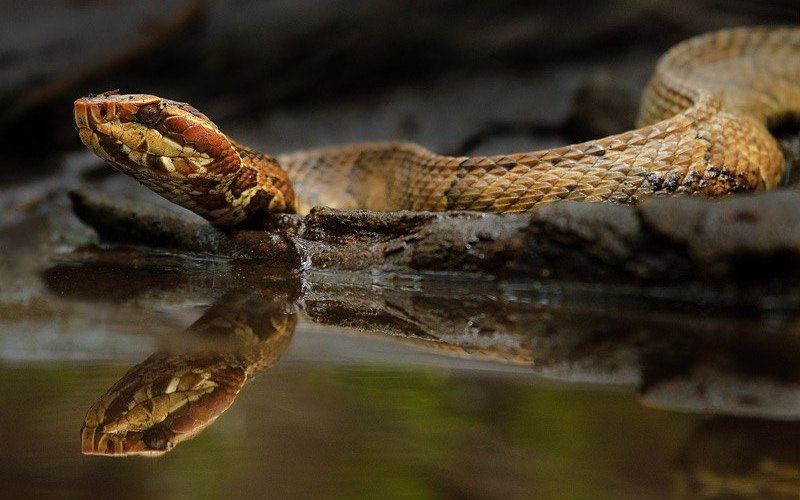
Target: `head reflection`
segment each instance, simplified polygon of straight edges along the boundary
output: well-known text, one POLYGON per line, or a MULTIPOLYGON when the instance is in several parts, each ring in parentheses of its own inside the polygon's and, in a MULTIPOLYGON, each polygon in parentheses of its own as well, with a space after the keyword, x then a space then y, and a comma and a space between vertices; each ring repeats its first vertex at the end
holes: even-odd
POLYGON ((171 450, 179 443, 193 438, 209 425, 232 404, 243 385, 261 370, 271 367, 288 347, 296 326, 296 315, 287 312, 284 304, 266 301, 259 297, 228 296, 210 309, 186 331, 192 341, 192 349, 182 352, 158 352, 132 368, 88 409, 81 431, 81 449, 83 454, 114 456, 159 456, 171 450))

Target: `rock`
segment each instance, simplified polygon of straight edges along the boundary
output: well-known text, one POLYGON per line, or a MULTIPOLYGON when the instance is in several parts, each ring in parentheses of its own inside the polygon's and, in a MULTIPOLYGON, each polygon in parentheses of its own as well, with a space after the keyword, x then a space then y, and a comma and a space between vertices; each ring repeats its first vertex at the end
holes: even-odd
POLYGON ((125 205, 75 192, 72 197, 76 213, 107 242, 143 245, 174 251, 262 261, 266 263, 304 269, 377 270, 400 272, 450 272, 491 274, 503 278, 531 278, 548 281, 602 283, 606 285, 671 285, 691 283, 713 283, 719 286, 743 284, 765 288, 777 286, 788 292, 800 280, 800 228, 793 219, 800 209, 800 192, 776 191, 759 195, 715 200, 658 197, 635 206, 565 202, 545 206, 527 215, 504 215, 466 213, 386 212, 316 208, 307 216, 278 214, 267 221, 263 229, 217 230, 207 224, 136 205, 125 205))

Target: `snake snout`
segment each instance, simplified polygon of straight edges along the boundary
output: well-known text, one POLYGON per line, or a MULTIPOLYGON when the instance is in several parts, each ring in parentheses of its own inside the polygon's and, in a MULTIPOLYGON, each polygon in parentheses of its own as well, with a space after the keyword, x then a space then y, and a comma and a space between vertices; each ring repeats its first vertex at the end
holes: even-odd
POLYGON ((115 102, 104 101, 100 101, 90 98, 82 98, 75 101, 74 106, 74 123, 77 129, 87 128, 94 129, 98 124, 107 122, 118 118, 121 113, 115 102))
POLYGON ((81 431, 81 453, 85 455, 103 455, 110 456, 121 455, 125 453, 125 447, 123 439, 119 436, 112 435, 104 433, 97 428, 84 426, 81 431))
POLYGON ((158 97, 145 94, 131 94, 123 95, 113 91, 81 98, 74 101, 74 121, 76 128, 93 128, 98 124, 118 120, 132 122, 137 120, 137 113, 143 108, 147 109, 152 105, 156 105, 161 101, 158 97))
POLYGON ((74 120, 74 124, 77 129, 88 128, 90 127, 90 104, 86 102, 85 98, 75 100, 73 111, 74 120))

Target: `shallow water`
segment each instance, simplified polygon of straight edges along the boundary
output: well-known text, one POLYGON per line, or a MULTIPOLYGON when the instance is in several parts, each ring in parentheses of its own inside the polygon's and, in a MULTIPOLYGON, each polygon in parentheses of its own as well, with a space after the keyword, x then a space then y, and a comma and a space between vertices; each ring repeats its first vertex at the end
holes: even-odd
POLYGON ((533 381, 527 376, 429 366, 406 367, 303 362, 289 359, 245 388, 233 407, 202 434, 159 459, 117 459, 81 455, 78 430, 89 405, 128 368, 121 364, 83 366, 55 364, 3 367, 0 390, 8 403, 0 411, 0 426, 3 430, 3 497, 70 498, 105 497, 112 491, 115 498, 219 498, 308 497, 458 498, 670 498, 676 458, 688 444, 700 418, 643 409, 626 391, 576 389, 533 381))
POLYGON ((0 408, 2 498, 185 498, 286 498, 795 498, 800 484, 800 377, 794 363, 800 350, 792 311, 733 312, 588 290, 545 288, 532 284, 498 284, 485 280, 273 272, 252 265, 145 255, 134 251, 93 251, 64 254, 37 275, 42 297, 6 307, 0 318, 0 392, 5 402, 0 408), (81 428, 89 410, 132 367, 158 372, 159 355, 191 364, 200 350, 205 357, 230 353, 227 334, 249 329, 261 336, 242 348, 249 367, 262 362, 235 398, 210 426, 156 458, 82 455, 81 428))

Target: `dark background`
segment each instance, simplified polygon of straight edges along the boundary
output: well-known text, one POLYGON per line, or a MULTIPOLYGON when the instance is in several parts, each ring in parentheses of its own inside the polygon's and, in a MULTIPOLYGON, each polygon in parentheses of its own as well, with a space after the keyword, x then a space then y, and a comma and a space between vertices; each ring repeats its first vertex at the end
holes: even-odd
MULTIPOLYGON (((662 2, 647 0, 580 1, 452 0, 408 1, 375 0, 275 1, 48 1, 27 0, 0 5, 0 140, 7 155, 26 158, 80 145, 71 128, 70 105, 74 98, 111 89, 154 94, 190 102, 224 126, 232 123, 269 150, 310 146, 338 140, 396 136, 416 140, 444 152, 467 152, 481 142, 481 135, 560 135, 568 112, 555 96, 558 90, 567 97, 599 70, 612 76, 620 91, 636 95, 659 54, 675 43, 694 34, 734 25, 797 23, 797 4, 792 1, 738 1, 662 2), (359 114, 363 130, 349 130, 358 119, 350 116, 345 125, 337 118, 355 110, 359 114), (288 129, 272 121, 276 115, 284 116, 288 129), (442 115, 433 126, 425 123, 430 115, 442 115)), ((0 172, 12 166, 0 161, 0 172)))

